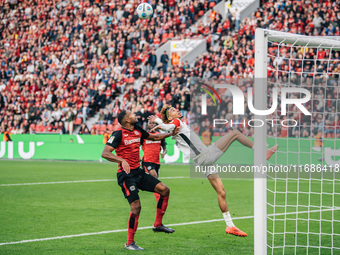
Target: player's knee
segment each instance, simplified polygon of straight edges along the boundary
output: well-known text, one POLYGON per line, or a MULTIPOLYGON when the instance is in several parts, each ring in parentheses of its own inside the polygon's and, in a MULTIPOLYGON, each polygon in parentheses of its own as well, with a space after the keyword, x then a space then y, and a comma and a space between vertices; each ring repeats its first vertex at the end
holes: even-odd
POLYGON ((130 205, 131 207, 131 212, 134 214, 139 215, 141 210, 141 206, 140 202, 136 202, 135 204, 135 202, 130 205))
POLYGON ((165 197, 170 195, 170 189, 169 188, 165 186, 166 187, 162 190, 162 194, 161 195, 165 197))
POLYGON ((131 208, 131 212, 136 215, 139 215, 141 210, 141 206, 136 206, 138 207, 131 208))
POLYGON ((170 190, 167 186, 166 191, 166 196, 169 196, 170 194, 170 190))
POLYGON ((155 188, 155 192, 159 194, 163 197, 169 196, 170 192, 170 190, 167 186, 160 182, 160 184, 159 182, 155 188))
POLYGON ((233 136, 237 136, 236 137, 240 135, 241 133, 236 129, 235 128, 232 132, 233 136))
POLYGON ((223 199, 225 200, 226 198, 226 192, 224 188, 223 188, 218 191, 218 195, 223 199))

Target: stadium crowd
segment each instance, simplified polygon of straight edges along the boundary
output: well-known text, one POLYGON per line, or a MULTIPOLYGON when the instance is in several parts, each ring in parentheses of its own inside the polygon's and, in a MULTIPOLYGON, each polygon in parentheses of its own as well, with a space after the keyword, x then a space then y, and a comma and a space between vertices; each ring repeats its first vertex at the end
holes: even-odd
MULTIPOLYGON (((80 133, 103 134, 106 129, 112 130, 117 124, 116 115, 123 109, 129 109, 137 113, 141 125, 145 125, 147 117, 152 114, 157 114, 165 103, 169 103, 181 110, 185 122, 194 123, 197 107, 197 101, 189 99, 198 78, 226 80, 236 82, 244 92, 247 86, 252 86, 251 79, 254 73, 254 32, 256 27, 260 27, 306 35, 339 35, 340 16, 339 1, 326 1, 321 4, 317 1, 282 1, 270 0, 249 17, 240 21, 238 12, 232 13, 228 11, 226 20, 216 11, 206 25, 200 22, 194 30, 187 30, 189 26, 217 2, 196 0, 188 2, 171 0, 159 2, 154 0, 150 1, 156 11, 150 22, 140 21, 134 11, 139 2, 97 1, 30 1, 14 1, 5 2, 1 7, 0 37, 1 41, 0 102, 0 125, 3 130, 6 125, 14 133, 51 132, 72 133, 73 125, 83 123, 80 133), (195 63, 171 63, 172 59, 166 53, 158 60, 154 54, 156 48, 174 35, 182 37, 191 38, 203 35, 207 40, 208 51, 196 59, 195 63), (98 123, 89 129, 84 122, 99 111, 98 123), (142 76, 147 78, 137 91, 132 85, 136 79, 142 76), (160 3, 164 4, 162 9, 155 8, 160 3), (118 100, 119 94, 124 99, 118 100)), ((315 78, 305 76, 303 82, 312 82, 315 98, 310 108, 313 113, 312 119, 303 121, 299 119, 300 126, 304 125, 307 130, 300 128, 301 134, 315 135, 326 126, 326 134, 332 137, 339 126, 339 106, 332 98, 338 98, 337 81, 340 67, 336 62, 340 55, 332 51, 334 61, 330 66, 320 60, 315 78), (325 72, 331 73, 331 86, 325 86, 325 72), (322 107, 322 102, 327 102, 327 107, 322 107), (322 110, 329 112, 320 116, 322 110)), ((273 46, 271 53, 275 56, 271 61, 268 73, 272 82, 287 79, 287 75, 281 75, 273 70, 278 69, 288 72, 290 68, 286 50, 276 51, 273 46)), ((202 127, 196 126, 196 131, 202 134, 208 127, 211 133, 228 133, 229 127, 213 130, 211 126, 211 114, 208 119, 202 118, 202 127)), ((316 52, 310 51, 302 54, 302 58, 323 59, 330 53, 326 50, 316 52)), ((269 131, 278 136, 297 136, 297 130, 288 130, 274 129, 269 131)), ((229 93, 224 93, 222 99, 229 108, 219 114, 221 118, 225 114, 228 120, 231 106, 229 93)), ((298 74, 312 68, 312 64, 304 67, 297 60, 291 70, 298 74)), ((239 127, 244 134, 251 136, 254 131, 249 127, 239 127)), ((244 117, 250 119, 251 115, 244 117)))
MULTIPOLYGON (((269 0, 249 18, 244 19, 239 26, 232 26, 232 20, 228 19, 221 25, 216 25, 221 30, 216 30, 217 40, 211 44, 216 46, 215 48, 210 47, 210 51, 196 61, 195 68, 199 70, 199 77, 209 79, 220 79, 225 80, 230 84, 237 84, 245 93, 249 86, 253 86, 254 64, 254 36, 256 27, 268 28, 274 30, 312 36, 339 36, 340 14, 340 8, 339 1, 326 1, 321 4, 317 1, 279 1, 269 0), (232 28, 236 29, 235 33, 231 32, 232 28), (218 46, 215 51, 217 42, 218 46)), ((277 83, 303 86, 311 91, 314 98, 306 105, 313 116, 309 117, 296 114, 297 108, 289 109, 287 118, 298 120, 298 125, 294 128, 286 128, 276 124, 268 129, 268 134, 276 136, 305 137, 340 137, 339 119, 340 105, 338 104, 339 94, 340 56, 338 52, 329 50, 295 47, 278 47, 274 44, 269 44, 268 50, 270 58, 267 72, 270 83, 277 83)), ((231 116, 232 106, 230 94, 224 91, 219 92, 224 95, 225 105, 229 106, 226 110, 212 111, 205 125, 210 127, 213 116, 229 120, 232 118, 234 122, 244 120, 239 116, 231 116)), ((253 135, 253 128, 239 124, 238 128, 247 136, 253 135)), ((225 127, 210 130, 216 134, 227 132, 231 128, 225 127)), ((248 116, 243 118, 247 121, 251 119, 249 109, 245 107, 248 111, 248 116)), ((268 110, 272 101, 268 100, 268 110)), ((198 105, 197 100, 191 100, 198 105)))
POLYGON ((95 0, 73 1, 53 1, 1 0, 0 49, 1 58, 0 85, 0 122, 3 129, 5 125, 14 133, 61 131, 65 129, 72 133, 73 124, 79 124, 112 101, 127 88, 127 84, 133 84, 134 79, 151 72, 155 65, 154 51, 159 45, 175 35, 179 36, 195 21, 216 3, 212 1, 192 1, 189 6, 183 1, 177 2, 173 0, 165 1, 151 0, 154 11, 151 21, 139 20, 135 11, 140 1, 99 1, 95 0))

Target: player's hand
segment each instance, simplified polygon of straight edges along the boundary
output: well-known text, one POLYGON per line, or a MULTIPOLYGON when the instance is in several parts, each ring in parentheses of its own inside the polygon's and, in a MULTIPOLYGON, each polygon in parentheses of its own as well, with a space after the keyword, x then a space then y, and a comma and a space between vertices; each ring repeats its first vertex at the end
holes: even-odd
POLYGON ((154 132, 156 130, 162 128, 160 127, 162 126, 158 125, 156 126, 150 130, 150 132, 154 132))
POLYGON ((178 134, 179 132, 180 127, 181 126, 177 127, 173 130, 172 135, 173 136, 178 134))
POLYGON ((130 167, 128 163, 126 163, 128 162, 124 160, 122 163, 122 167, 124 171, 128 174, 130 173, 130 167))
POLYGON ((162 152, 164 153, 161 153, 161 157, 163 160, 166 154, 166 152, 162 152))
POLYGON ((155 121, 157 117, 158 116, 152 115, 147 118, 150 123, 155 123, 155 121))

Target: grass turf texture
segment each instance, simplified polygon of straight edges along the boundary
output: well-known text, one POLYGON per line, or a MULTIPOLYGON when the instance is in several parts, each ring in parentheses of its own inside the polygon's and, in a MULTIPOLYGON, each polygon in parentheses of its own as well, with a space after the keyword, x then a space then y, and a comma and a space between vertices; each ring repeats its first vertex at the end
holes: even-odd
MULTIPOLYGON (((116 181, 102 182, 70 183, 22 186, 0 186, 0 202, 1 206, 0 217, 0 243, 60 236, 122 229, 126 229, 129 215, 129 206, 116 181)), ((225 221, 172 227, 177 231, 173 234, 155 233, 150 229, 138 230, 135 237, 136 243, 145 249, 145 254, 186 254, 190 253, 201 254, 241 254, 253 254, 253 219, 235 220, 236 225, 250 235, 246 238, 225 235, 225 221)), ((0 184, 47 182, 111 179, 116 179, 116 171, 117 165, 113 164, 66 162, 0 161, 0 184)), ((181 179, 164 179, 164 183, 170 187, 171 191, 169 205, 163 220, 164 224, 189 222, 223 218, 218 206, 216 194, 206 179, 197 179, 183 178, 181 179)), ((132 253, 123 249, 128 232, 119 232, 106 234, 27 243, 13 244, 0 246, 0 254, 121 254, 132 253)), ((226 188, 229 205, 233 217, 248 216, 253 214, 252 202, 253 186, 252 181, 243 181, 223 180, 226 188)), ((139 221, 139 227, 152 226, 156 212, 156 203, 153 193, 140 191, 142 209, 139 221)), ((161 169, 161 177, 182 176, 189 177, 189 166, 163 165, 161 169)))
MULTIPOLYGON (((102 182, 67 183, 19 186, 0 186, 0 201, 1 205, 0 218, 0 243, 105 231, 126 229, 129 213, 129 206, 115 180, 102 182)), ((235 225, 249 234, 247 238, 226 236, 224 221, 178 226, 172 227, 177 231, 173 234, 153 233, 151 229, 138 230, 135 239, 137 244, 146 249, 144 253, 149 254, 221 254, 253 254, 253 218, 234 220, 235 225)), ((217 201, 216 194, 206 179, 190 179, 189 166, 163 165, 161 169, 161 177, 187 177, 176 179, 164 179, 164 183, 170 187, 171 191, 169 206, 164 218, 164 224, 182 223, 218 219, 222 218, 217 201)), ((0 184, 28 183, 91 180, 116 179, 116 164, 68 162, 0 161, 0 184)), ((13 244, 0 246, 0 254, 125 254, 131 252, 123 249, 127 235, 127 231, 120 232, 27 243, 13 244)), ((227 192, 227 199, 232 217, 253 216, 253 182, 249 180, 222 179, 227 192)), ((141 191, 142 212, 139 221, 139 227, 153 226, 156 210, 156 204, 153 194, 141 191)), ((300 220, 297 225, 299 231, 307 232, 309 223, 309 232, 320 233, 320 223, 311 221, 307 223, 300 220)), ((298 234, 297 239, 300 244, 307 245, 307 237, 311 245, 319 245, 319 236, 298 234)), ((287 234, 285 240, 282 235, 275 235, 274 245, 283 245, 284 241, 294 245, 296 237, 292 234, 287 234)), ((287 231, 296 232, 296 214, 285 217, 293 220, 288 220, 285 227, 287 231)), ((322 233, 331 233, 332 228, 331 224, 322 222, 322 233)), ((322 246, 331 246, 331 238, 321 235, 322 246)), ((284 226, 280 220, 275 226, 275 232, 283 232, 284 226)), ((308 197, 302 195, 299 199, 299 204, 307 204, 308 197)), ((306 254, 306 248, 297 248, 297 254, 306 254)), ((309 249, 308 254, 319 254, 319 249, 309 249)), ((333 247, 340 247, 339 239, 334 238, 333 247)), ((294 248, 285 248, 286 254, 294 254, 294 248)), ((277 195, 276 205, 286 198, 277 195)), ((275 249, 273 254, 283 254, 283 249, 275 249)), ((329 249, 321 249, 322 254, 331 254, 329 249)), ((323 218, 328 220, 331 212, 325 212, 323 218)), ((334 218, 339 219, 339 211, 334 211, 334 218)), ((330 205, 328 197, 323 199, 325 204, 330 205)), ((287 184, 278 182, 277 189, 287 184)), ((337 233, 339 228, 334 224, 334 232, 337 233)), ((322 188, 314 185, 319 190, 312 190, 319 193, 322 188)), ((299 218, 305 218, 308 214, 301 214, 299 218)), ((273 226, 269 223, 269 230, 274 231, 273 226)), ((272 244, 272 237, 268 236, 269 244, 272 244)), ((284 216, 277 216, 276 219, 284 219, 284 216)), ((299 189, 308 188, 307 184, 299 189)), ((304 207, 298 211, 307 211, 304 207)), ((337 198, 335 206, 339 206, 337 198)), ((295 201, 287 201, 293 205, 295 201)), ((288 196, 288 200, 295 199, 288 196)), ((276 213, 285 212, 276 210, 276 213)), ((337 192, 338 185, 334 188, 337 192)))

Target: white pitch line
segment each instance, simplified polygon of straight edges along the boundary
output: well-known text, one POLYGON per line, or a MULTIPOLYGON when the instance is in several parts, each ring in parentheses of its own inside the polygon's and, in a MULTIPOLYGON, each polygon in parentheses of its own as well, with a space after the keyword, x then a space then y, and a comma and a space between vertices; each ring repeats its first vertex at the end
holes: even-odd
MULTIPOLYGON (((62 236, 46 238, 37 239, 25 240, 13 242, 4 243, 0 243, 0 246, 4 245, 15 244, 28 243, 32 242, 45 241, 52 240, 69 238, 87 236, 98 235, 111 233, 124 232, 125 232, 129 229, 122 229, 118 230, 104 231, 99 232, 87 233, 71 235, 62 236)), ((169 224, 166 225, 168 226, 175 226, 190 225, 195 224, 206 223, 225 220, 223 219, 215 219, 213 220, 199 221, 183 223, 169 224)), ((149 226, 145 227, 139 227, 138 230, 151 229, 152 227, 153 226, 149 226)), ((248 218, 252 218, 254 216, 249 216, 248 218)), ((239 217, 242 218, 246 218, 248 217, 239 217)), ((235 219, 240 219, 238 218, 232 218, 235 219)))
MULTIPOLYGON (((9 186, 21 186, 32 185, 36 185, 55 184, 64 184, 75 183, 79 183, 98 182, 106 182, 117 181, 117 179, 104 179, 100 180, 84 180, 68 181, 50 182, 44 182, 30 183, 26 183, 8 184, 0 184, 0 187, 9 186)), ((160 180, 165 179, 175 179, 190 178, 188 177, 182 176, 179 176, 175 177, 160 177, 160 180)))
MULTIPOLYGON (((104 179, 100 180, 84 180, 68 181, 50 182, 45 182, 29 183, 25 183, 7 184, 0 184, 0 187, 11 186, 22 186, 37 185, 56 184, 61 184, 80 183, 99 182, 106 182, 117 181, 117 179, 104 179)), ((181 176, 177 176, 175 177, 161 177, 159 178, 160 180, 165 179, 180 179, 189 178, 191 177, 181 176)), ((233 178, 232 178, 228 180, 250 181, 254 181, 251 179, 233 178)), ((201 179, 199 178, 192 178, 195 179, 201 179)))
MULTIPOLYGON (((10 242, 4 243, 0 243, 0 246, 14 244, 28 243, 33 242, 46 241, 53 240, 70 238, 77 237, 88 236, 105 234, 121 232, 125 232, 129 230, 127 229, 120 229, 118 230, 102 231, 98 232, 86 233, 71 235, 69 235, 53 237, 37 239, 24 240, 20 241, 10 242)), ((198 224, 214 222, 222 221, 225 219, 212 219, 214 220, 195 221, 191 222, 179 223, 171 224, 167 224, 167 226, 180 226, 198 224)), ((283 213, 275 214, 276 215, 285 215, 306 213, 310 213, 324 211, 336 210, 340 210, 340 207, 337 207, 328 209, 320 210, 315 210, 307 211, 295 212, 283 213)), ((254 216, 244 216, 242 217, 234 217, 233 220, 237 220, 248 219, 254 218, 254 216)), ((139 227, 138 230, 151 229, 152 227, 153 226, 149 226, 145 227, 139 227)), ((269 216, 273 216, 274 214, 270 214, 269 216)))
POLYGON ((103 182, 114 181, 117 179, 104 179, 100 180, 86 180, 68 181, 50 182, 45 182, 29 183, 25 183, 7 184, 0 184, 0 187, 5 186, 19 186, 36 185, 54 184, 60 184, 77 183, 95 182, 103 182))

